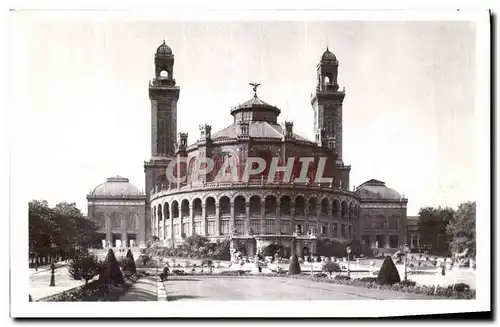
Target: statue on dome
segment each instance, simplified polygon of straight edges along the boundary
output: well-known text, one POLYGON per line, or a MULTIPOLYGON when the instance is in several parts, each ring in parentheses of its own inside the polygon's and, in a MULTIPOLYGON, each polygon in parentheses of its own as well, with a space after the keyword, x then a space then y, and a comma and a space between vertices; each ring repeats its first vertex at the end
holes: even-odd
POLYGON ((249 83, 249 85, 250 85, 254 88, 252 88, 254 92, 254 97, 257 97, 257 88, 262 84, 258 83, 249 83))

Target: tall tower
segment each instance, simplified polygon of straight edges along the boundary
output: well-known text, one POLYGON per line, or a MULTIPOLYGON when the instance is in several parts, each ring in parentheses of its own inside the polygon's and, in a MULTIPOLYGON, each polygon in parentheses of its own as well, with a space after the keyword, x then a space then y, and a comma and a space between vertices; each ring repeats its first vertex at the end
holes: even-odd
POLYGON ((177 104, 179 97, 180 89, 176 84, 174 77, 174 55, 171 48, 164 42, 158 47, 154 57, 155 71, 155 77, 149 84, 149 96, 151 103, 151 156, 150 160, 144 162, 146 201, 145 212, 146 238, 148 241, 151 237, 151 212, 149 200, 153 187, 162 185, 166 186, 168 182, 166 174, 166 169, 171 161, 175 159, 175 147, 177 136, 177 104))
POLYGON ((339 90, 339 86, 337 82, 338 72, 338 61, 336 57, 328 48, 325 50, 317 67, 317 82, 316 91, 311 97, 311 102, 314 112, 314 127, 315 141, 321 146, 328 146, 336 155, 336 162, 342 164, 342 106, 345 95, 344 90, 339 90))
POLYGON ((175 153, 175 146, 177 131, 177 103, 179 98, 180 90, 176 83, 173 75, 174 61, 174 55, 170 47, 163 42, 158 48, 155 57, 155 77, 149 86, 149 95, 151 102, 151 155, 154 157, 172 157, 175 153))

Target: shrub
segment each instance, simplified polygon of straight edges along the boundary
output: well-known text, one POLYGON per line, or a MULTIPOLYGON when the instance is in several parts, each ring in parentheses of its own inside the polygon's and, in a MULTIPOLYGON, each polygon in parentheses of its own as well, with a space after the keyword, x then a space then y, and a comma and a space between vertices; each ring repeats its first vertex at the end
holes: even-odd
POLYGON ((359 278, 359 281, 363 283, 369 283, 367 284, 374 283, 378 283, 378 278, 376 277, 361 277, 363 278, 359 278))
POLYGON ((470 286, 468 284, 464 283, 456 283, 458 284, 451 285, 447 288, 454 290, 458 292, 463 292, 468 291, 470 290, 470 286))
POLYGON ((322 271, 326 272, 330 275, 335 272, 341 272, 341 270, 339 264, 335 262, 330 261, 325 263, 324 263, 322 267, 322 271))
POLYGON ((89 281, 99 274, 101 270, 101 264, 95 255, 87 253, 81 253, 80 256, 74 258, 70 261, 68 269, 69 275, 75 280, 84 280, 87 287, 89 281))
POLYGON ((124 280, 122 272, 112 249, 109 249, 108 253, 106 257, 105 264, 108 269, 107 270, 109 278, 109 282, 113 284, 114 285, 122 285, 124 282, 124 280))
POLYGON ((294 254, 289 266, 289 274, 291 275, 295 275, 301 273, 301 269, 299 264, 298 259, 296 254, 294 254))
POLYGON ((185 271, 180 269, 173 269, 172 272, 173 275, 186 275, 185 271))
POLYGON ((126 256, 129 260, 129 262, 126 270, 127 270, 134 274, 137 272, 136 269, 135 260, 132 253, 130 249, 128 249, 126 256))
POLYGON ((401 281, 398 271, 391 257, 387 256, 385 258, 378 275, 378 280, 381 285, 389 284, 390 285, 397 283, 401 281))
POLYGON ((318 278, 323 278, 327 277, 327 274, 323 273, 314 273, 313 277, 318 278))
POLYGON ((336 277, 335 275, 335 280, 350 280, 352 279, 348 276, 344 275, 337 275, 336 277))
POLYGON ((412 287, 416 286, 416 282, 411 280, 404 280, 399 283, 402 286, 407 286, 412 287))

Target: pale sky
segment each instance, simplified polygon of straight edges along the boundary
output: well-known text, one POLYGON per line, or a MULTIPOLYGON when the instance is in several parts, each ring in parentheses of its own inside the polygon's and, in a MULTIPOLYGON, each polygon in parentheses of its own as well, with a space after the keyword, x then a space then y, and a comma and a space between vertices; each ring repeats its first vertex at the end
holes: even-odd
POLYGON ((258 92, 261 99, 282 109, 281 120, 294 120, 294 131, 313 139, 313 114, 309 99, 316 85, 316 66, 327 45, 339 60, 339 84, 346 89, 343 111, 343 156, 345 164, 351 165, 351 188, 375 177, 408 197, 408 215, 416 215, 421 207, 432 205, 457 206, 460 202, 477 200, 478 180, 476 117, 479 109, 475 107, 475 31, 473 23, 461 22, 207 22, 143 22, 89 21, 75 20, 21 20, 12 28, 11 59, 11 91, 13 103, 11 142, 11 167, 32 167, 12 178, 11 183, 21 183, 28 199, 46 199, 52 206, 60 201, 75 202, 82 211, 87 212, 86 194, 108 177, 118 174, 127 177, 139 188, 144 189, 143 161, 150 158, 150 104, 148 96, 148 82, 154 75, 153 55, 164 38, 175 54, 174 75, 181 90, 178 105, 178 131, 188 132, 190 145, 199 137, 198 125, 207 122, 214 133, 231 123, 230 108, 251 98, 253 93, 247 82, 256 81, 263 83, 258 92))

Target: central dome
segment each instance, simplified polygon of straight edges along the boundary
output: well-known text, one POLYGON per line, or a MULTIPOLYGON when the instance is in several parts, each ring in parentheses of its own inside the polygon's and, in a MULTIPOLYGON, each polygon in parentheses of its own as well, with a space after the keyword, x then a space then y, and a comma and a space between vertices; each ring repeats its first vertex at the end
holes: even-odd
POLYGON ((364 183, 357 188, 356 192, 362 199, 371 200, 395 200, 397 201, 402 200, 402 196, 395 190, 386 186, 384 182, 373 179, 364 183))
POLYGON ((97 186, 91 194, 95 196, 139 196, 143 194, 136 186, 130 183, 128 178, 123 177, 119 176, 115 176, 113 177, 107 178, 106 182, 97 186))

